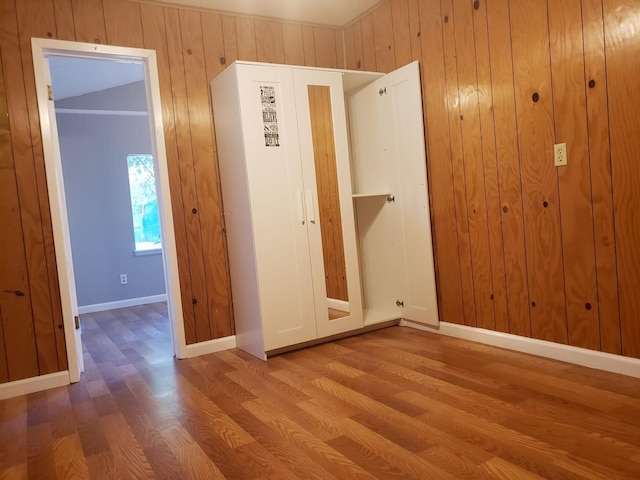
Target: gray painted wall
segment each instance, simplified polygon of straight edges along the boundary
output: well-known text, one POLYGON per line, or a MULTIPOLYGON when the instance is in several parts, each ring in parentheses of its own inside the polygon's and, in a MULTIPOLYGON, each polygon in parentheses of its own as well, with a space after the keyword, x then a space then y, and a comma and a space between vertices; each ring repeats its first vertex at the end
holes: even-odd
MULTIPOLYGON (((128 181, 127 154, 151 153, 148 116, 65 114, 58 113, 57 119, 63 168, 78 304, 83 306, 162 294, 165 290, 162 256, 158 254, 134 256, 134 242, 128 181), (123 273, 128 274, 128 285, 121 285, 119 276, 123 273)), ((56 102, 56 107, 116 109, 115 105, 125 105, 123 97, 133 95, 139 98, 140 91, 127 86, 83 96, 91 99, 90 105, 77 101, 80 97, 56 102)))

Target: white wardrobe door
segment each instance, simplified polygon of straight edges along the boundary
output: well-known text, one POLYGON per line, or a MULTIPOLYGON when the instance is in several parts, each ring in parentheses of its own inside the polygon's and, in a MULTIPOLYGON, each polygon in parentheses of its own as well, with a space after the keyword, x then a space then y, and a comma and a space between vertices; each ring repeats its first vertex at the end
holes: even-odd
POLYGON ((390 73, 384 77, 388 85, 387 91, 391 97, 393 121, 396 143, 396 171, 398 175, 399 189, 398 201, 401 209, 405 272, 403 303, 403 318, 435 326, 439 324, 435 281, 435 277, 429 207, 421 90, 419 68, 417 61, 408 65, 390 73))
POLYGON ((314 300, 302 177, 292 76, 290 67, 241 66, 238 76, 245 141, 248 183, 249 187, 263 330, 266 351, 271 350, 316 338, 314 300))
POLYGON ((337 71, 323 71, 315 69, 294 68, 293 71, 301 155, 308 210, 313 210, 314 214, 308 223, 314 286, 318 337, 325 337, 363 327, 362 302, 355 230, 349 157, 349 149, 342 73, 337 71), (330 107, 326 106, 323 116, 325 131, 318 124, 315 134, 323 138, 318 142, 333 148, 334 158, 326 151, 326 158, 320 158, 323 154, 315 151, 312 128, 309 87, 323 87, 324 92, 329 94, 330 107), (328 298, 324 264, 327 259, 331 265, 331 254, 344 256, 344 274, 347 284, 347 297, 339 300, 328 298), (331 200, 339 211, 340 233, 323 237, 319 193, 323 187, 336 193, 337 199, 332 193, 331 200), (318 178, 316 164, 335 161, 335 178, 318 178), (322 241, 333 240, 332 245, 325 246, 322 241), (333 134, 333 138, 324 137, 330 130, 333 134))

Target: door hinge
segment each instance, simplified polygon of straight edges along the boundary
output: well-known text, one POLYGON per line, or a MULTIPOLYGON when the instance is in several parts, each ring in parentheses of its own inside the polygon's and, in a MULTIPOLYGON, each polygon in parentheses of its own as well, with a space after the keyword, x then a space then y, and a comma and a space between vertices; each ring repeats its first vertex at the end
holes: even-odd
POLYGON ((54 99, 53 90, 51 85, 47 85, 47 88, 48 100, 53 101, 54 99))
POLYGON ((396 300, 396 306, 400 307, 404 307, 404 303, 403 300, 396 300))
POLYGON ((79 316, 75 316, 74 319, 75 325, 75 329, 78 330, 80 329, 80 325, 79 316))

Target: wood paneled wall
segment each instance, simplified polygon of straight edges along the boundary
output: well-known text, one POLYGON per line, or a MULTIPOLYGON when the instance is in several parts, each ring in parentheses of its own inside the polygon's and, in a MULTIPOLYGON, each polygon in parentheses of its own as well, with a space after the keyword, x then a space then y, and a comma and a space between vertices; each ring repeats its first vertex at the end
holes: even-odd
POLYGON ((0 337, 3 349, 0 358, 0 383, 67 369, 60 300, 34 80, 30 38, 37 37, 153 49, 157 52, 164 123, 187 343, 191 344, 234 334, 225 239, 223 231, 220 189, 208 82, 235 59, 329 67, 345 67, 341 30, 170 7, 135 1, 115 0, 3 0, 0 4, 0 50, 2 58, 0 113, 0 222, 3 226, 0 235, 0 337), (26 296, 20 297, 4 291, 24 291, 26 296))
POLYGON ((413 60, 421 60, 438 289, 442 320, 640 358, 640 216, 640 168, 636 160, 640 145, 640 37, 640 4, 627 0, 475 0, 389 0, 342 30, 178 8, 128 0, 3 0, 0 4, 0 189, 0 342, 0 383, 66 369, 61 309, 29 38, 41 37, 153 49, 157 51, 186 335, 189 344, 233 334, 233 325, 219 184, 208 82, 235 59, 388 72, 413 60), (569 166, 557 168, 553 166, 553 144, 567 142, 569 166))
POLYGON ((421 60, 437 276, 441 320, 640 358, 640 212, 640 165, 637 161, 640 145, 640 81, 640 3, 622 0, 477 0, 390 0, 345 28, 346 68, 388 71, 414 59, 421 60), (567 143, 568 167, 553 166, 554 143, 567 143))

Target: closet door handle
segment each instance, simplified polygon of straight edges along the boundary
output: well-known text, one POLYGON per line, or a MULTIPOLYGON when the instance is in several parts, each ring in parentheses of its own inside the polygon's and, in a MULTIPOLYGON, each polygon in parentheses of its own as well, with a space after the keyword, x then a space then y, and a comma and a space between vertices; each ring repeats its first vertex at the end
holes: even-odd
POLYGON ((312 191, 308 190, 306 193, 306 201, 307 217, 311 223, 315 224, 316 220, 315 219, 315 207, 313 193, 312 191))
POLYGON ((306 224, 305 223, 304 206, 304 193, 300 190, 298 193, 298 198, 299 202, 298 203, 298 207, 299 219, 302 225, 306 224))

